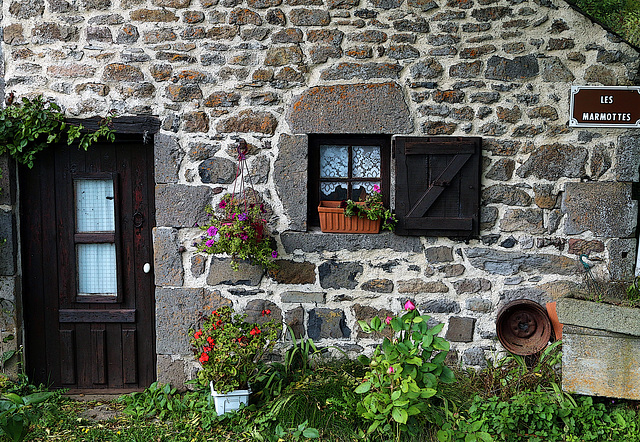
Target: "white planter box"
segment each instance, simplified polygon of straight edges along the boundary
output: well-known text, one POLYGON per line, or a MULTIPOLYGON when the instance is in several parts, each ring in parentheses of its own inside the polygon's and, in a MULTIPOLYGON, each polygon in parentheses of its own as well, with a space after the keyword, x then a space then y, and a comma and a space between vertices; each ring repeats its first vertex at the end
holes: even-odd
POLYGON ((216 392, 213 387, 213 383, 211 381, 210 383, 211 394, 214 400, 215 407, 217 415, 221 415, 233 411, 238 410, 242 404, 248 405, 251 389, 243 390, 235 390, 224 394, 216 392))

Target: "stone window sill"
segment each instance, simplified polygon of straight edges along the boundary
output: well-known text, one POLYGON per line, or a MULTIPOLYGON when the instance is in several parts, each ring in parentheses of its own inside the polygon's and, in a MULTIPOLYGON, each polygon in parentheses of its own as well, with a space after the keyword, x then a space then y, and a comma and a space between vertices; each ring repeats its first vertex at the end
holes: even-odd
POLYGON ((280 236, 284 248, 287 253, 292 253, 297 249, 307 252, 315 252, 326 251, 333 252, 341 250, 353 251, 362 250, 389 249, 400 252, 410 252, 421 253, 423 250, 419 237, 400 236, 390 232, 385 232, 377 234, 357 234, 325 233, 321 232, 319 228, 314 228, 308 232, 301 232, 289 231, 283 232, 280 236))

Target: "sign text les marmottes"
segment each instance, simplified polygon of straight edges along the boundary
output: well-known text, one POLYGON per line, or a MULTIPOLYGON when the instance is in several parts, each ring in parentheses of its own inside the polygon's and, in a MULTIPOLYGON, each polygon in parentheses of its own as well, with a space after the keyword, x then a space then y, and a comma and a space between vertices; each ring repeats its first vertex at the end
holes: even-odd
POLYGON ((640 86, 621 87, 571 86, 571 94, 569 127, 608 127, 631 128, 640 128, 640 86))

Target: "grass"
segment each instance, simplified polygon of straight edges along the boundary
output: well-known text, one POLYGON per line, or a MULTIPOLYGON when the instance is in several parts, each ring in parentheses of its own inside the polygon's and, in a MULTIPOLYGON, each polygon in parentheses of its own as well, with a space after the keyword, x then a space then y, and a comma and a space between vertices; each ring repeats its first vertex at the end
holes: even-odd
MULTIPOLYGON (((307 440, 302 430, 318 429, 319 440, 331 442, 361 440, 371 442, 390 441, 389 437, 381 433, 363 434, 369 425, 357 413, 358 396, 353 391, 360 381, 365 369, 355 361, 331 360, 308 365, 289 365, 286 382, 278 386, 278 395, 258 394, 253 396, 251 405, 235 413, 219 417, 214 414, 206 389, 179 394, 169 386, 154 384, 143 393, 128 395, 109 402, 78 402, 60 395, 39 406, 39 419, 32 425, 25 441, 134 441, 138 442, 179 441, 191 442, 210 441, 290 441, 307 440), (115 417, 104 421, 88 420, 86 411, 97 407, 107 407, 116 411, 115 417)), ((591 441, 640 441, 639 404, 635 402, 572 396, 560 391, 558 366, 560 354, 555 345, 537 358, 507 357, 492 363, 484 370, 456 369, 457 383, 442 386, 438 399, 432 401, 432 416, 421 416, 415 436, 403 435, 404 442, 466 441, 494 440, 520 442, 565 441, 574 442, 591 441)), ((263 376, 262 386, 267 385, 263 376)))

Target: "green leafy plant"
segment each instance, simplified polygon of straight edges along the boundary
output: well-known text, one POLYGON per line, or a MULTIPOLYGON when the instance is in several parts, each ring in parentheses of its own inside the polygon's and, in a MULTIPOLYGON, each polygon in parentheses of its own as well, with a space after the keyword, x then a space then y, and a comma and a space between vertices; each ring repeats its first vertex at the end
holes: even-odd
POLYGON ((303 339, 297 340, 291 328, 287 326, 293 344, 286 350, 282 363, 275 361, 269 364, 262 365, 256 380, 259 386, 257 394, 261 400, 268 400, 281 395, 288 385, 302 377, 312 373, 312 368, 311 364, 314 357, 322 353, 316 346, 312 339, 303 339))
POLYGON ((365 333, 382 331, 389 325, 398 336, 391 340, 385 336, 382 344, 375 349, 372 359, 362 358, 360 359, 371 368, 366 372, 362 383, 355 389, 356 393, 364 395, 358 406, 358 412, 364 418, 374 422, 369 426, 368 433, 372 433, 378 428, 399 440, 403 430, 413 434, 417 415, 428 413, 431 405, 429 399, 437 395, 439 382, 450 383, 455 381, 454 373, 443 363, 451 345, 443 338, 436 335, 443 329, 443 323, 431 328, 427 325, 430 317, 420 315, 412 302, 407 300, 405 307, 406 313, 401 317, 387 317, 383 320, 378 317, 373 318, 369 324, 364 321, 359 321, 360 326, 365 333))
POLYGON ((102 136, 113 142, 116 134, 110 127, 113 113, 103 120, 98 130, 93 132, 84 132, 84 127, 80 125, 72 125, 65 122, 64 114, 60 108, 54 101, 45 100, 41 95, 31 99, 25 97, 0 110, 0 154, 7 153, 19 163, 31 168, 36 154, 51 144, 60 142, 64 140, 70 145, 77 141, 80 148, 85 150, 102 136))
POLYGON ((149 418, 155 416, 162 420, 169 413, 182 411, 185 407, 180 397, 176 393, 176 389, 172 388, 170 384, 161 384, 154 382, 142 392, 135 392, 128 395, 122 396, 117 401, 125 405, 124 412, 130 415, 140 418, 149 418))
POLYGON ((286 430, 279 424, 276 427, 275 432, 279 439, 280 440, 289 440, 298 441, 308 439, 314 439, 319 438, 319 434, 318 430, 314 428, 308 427, 308 421, 305 421, 294 428, 286 430))
POLYGON ((37 392, 22 396, 15 393, 4 393, 0 399, 0 429, 11 441, 18 442, 24 440, 29 430, 30 425, 39 419, 41 413, 36 405, 45 402, 57 393, 43 391, 45 392, 37 392))
POLYGON ((381 229, 393 231, 397 223, 397 219, 393 213, 383 205, 381 191, 378 185, 373 185, 373 192, 365 197, 363 201, 357 203, 352 200, 342 201, 341 206, 344 210, 344 214, 349 217, 356 216, 374 221, 380 219, 382 220, 381 229))
POLYGON ((261 265, 264 269, 272 269, 276 268, 274 260, 277 256, 277 252, 274 247, 273 242, 267 231, 264 205, 256 204, 237 198, 230 194, 226 194, 218 204, 216 210, 210 206, 206 209, 210 219, 202 228, 207 234, 202 236, 200 242, 195 244, 198 250, 212 254, 225 253, 232 258, 231 264, 235 271, 239 269, 238 260, 248 260, 253 263, 261 265))
MULTIPOLYGON (((247 389, 250 383, 256 379, 258 362, 264 353, 273 346, 282 325, 273 319, 263 324, 245 322, 246 315, 235 314, 231 307, 226 306, 212 312, 210 316, 204 318, 200 328, 189 330, 190 342, 193 351, 202 368, 198 373, 198 378, 202 385, 208 385, 211 381, 216 392, 224 394, 236 389, 247 389)), ((270 310, 265 310, 261 313, 265 316, 270 315, 270 310)))

